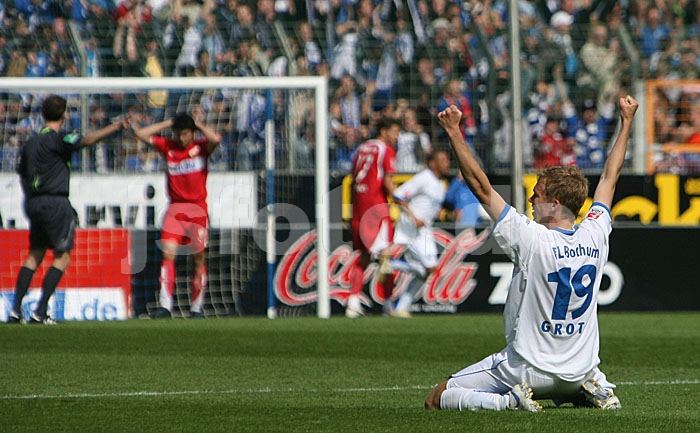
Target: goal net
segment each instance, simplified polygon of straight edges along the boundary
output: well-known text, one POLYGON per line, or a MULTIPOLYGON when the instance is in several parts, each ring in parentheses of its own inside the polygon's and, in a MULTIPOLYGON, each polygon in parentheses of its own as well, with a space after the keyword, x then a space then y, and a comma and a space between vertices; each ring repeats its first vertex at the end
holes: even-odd
MULTIPOLYGON (((209 158, 208 197, 210 224, 208 255, 208 290, 204 302, 205 315, 221 316, 267 310, 269 317, 276 317, 276 300, 272 285, 278 256, 286 251, 279 247, 297 222, 316 232, 317 316, 327 318, 330 313, 327 279, 329 233, 328 184, 327 82, 321 77, 248 77, 244 78, 197 78, 5 79, 0 82, 0 185, 3 191, 0 197, 0 320, 4 320, 11 304, 16 276, 28 251, 27 220, 22 209, 22 194, 15 168, 22 140, 42 127, 40 108, 44 95, 59 94, 69 100, 65 130, 84 132, 104 126, 126 114, 134 124, 143 126, 167 119, 180 112, 188 112, 202 118, 222 135, 222 143, 209 158)), ((168 205, 163 159, 149 146, 138 141, 131 131, 123 131, 73 155, 71 166, 71 201, 80 219, 72 262, 49 307, 59 319, 120 319, 148 314, 156 306, 161 255, 158 242, 163 214, 168 205)), ((173 315, 189 315, 192 257, 181 253, 176 260, 177 273, 173 315)), ((35 276, 23 308, 28 311, 37 300, 42 278, 50 263, 50 254, 35 276)))

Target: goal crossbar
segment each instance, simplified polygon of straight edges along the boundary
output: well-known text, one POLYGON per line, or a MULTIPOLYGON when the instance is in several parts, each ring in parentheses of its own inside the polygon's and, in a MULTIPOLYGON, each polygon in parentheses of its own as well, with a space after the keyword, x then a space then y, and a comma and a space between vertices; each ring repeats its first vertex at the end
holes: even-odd
POLYGON ((316 89, 327 88, 327 82, 324 77, 316 76, 301 76, 297 77, 174 77, 152 78, 148 77, 98 78, 17 78, 13 77, 0 79, 0 90, 26 91, 30 89, 34 91, 51 90, 55 91, 84 93, 102 90, 143 90, 166 89, 201 89, 216 88, 239 89, 316 89))

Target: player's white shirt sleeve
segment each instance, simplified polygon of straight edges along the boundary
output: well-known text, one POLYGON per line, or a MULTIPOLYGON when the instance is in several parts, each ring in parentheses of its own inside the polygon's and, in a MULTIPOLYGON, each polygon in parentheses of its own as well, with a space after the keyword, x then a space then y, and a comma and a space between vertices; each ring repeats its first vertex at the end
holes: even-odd
POLYGON ((425 183, 424 174, 423 170, 415 175, 410 179, 406 182, 399 186, 394 192, 394 197, 400 200, 405 201, 409 201, 415 196, 421 192, 425 183))
POLYGON ((605 235, 606 241, 612 230, 612 219, 610 210, 606 205, 599 202, 593 202, 588 212, 581 224, 581 226, 590 226, 598 230, 605 235))
POLYGON ((531 220, 524 215, 520 214, 511 205, 506 205, 496 221, 493 230, 494 237, 498 244, 514 263, 518 267, 526 267, 536 245, 541 236, 549 230, 547 228, 531 220))
MULTIPOLYGON (((394 192, 394 198, 409 203, 409 208, 413 211, 410 205, 410 202, 422 193, 424 183, 421 171, 406 182, 399 186, 394 192)), ((395 231, 394 242, 400 244, 409 244, 418 234, 418 230, 413 219, 408 216, 403 209, 397 223, 395 231)), ((421 218, 420 217, 414 213, 417 218, 421 218)))
MULTIPOLYGON (((425 227, 430 227, 438 215, 445 197, 447 190, 445 182, 440 179, 429 169, 425 169, 417 174, 407 182, 399 187, 395 192, 394 196, 399 199, 408 201, 408 206, 413 214, 425 224, 425 227)), ((412 220, 408 218, 402 212, 402 219, 412 224, 412 220)))

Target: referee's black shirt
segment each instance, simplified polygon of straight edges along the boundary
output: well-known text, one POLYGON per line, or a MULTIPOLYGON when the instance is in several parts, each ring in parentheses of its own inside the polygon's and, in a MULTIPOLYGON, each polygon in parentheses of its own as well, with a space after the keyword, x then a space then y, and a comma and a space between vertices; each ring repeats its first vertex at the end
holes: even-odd
POLYGON ((54 195, 69 196, 69 191, 71 153, 78 149, 81 138, 77 133, 69 133, 57 132, 50 128, 45 128, 27 139, 21 150, 18 171, 26 199, 43 195, 54 195))

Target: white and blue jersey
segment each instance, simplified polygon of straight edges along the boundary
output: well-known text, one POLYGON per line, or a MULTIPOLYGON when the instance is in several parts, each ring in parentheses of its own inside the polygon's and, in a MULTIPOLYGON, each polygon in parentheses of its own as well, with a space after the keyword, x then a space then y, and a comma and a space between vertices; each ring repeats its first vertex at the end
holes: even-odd
POLYGON ((409 253, 404 257, 408 262, 414 264, 420 273, 424 273, 426 268, 434 268, 438 262, 438 253, 432 233, 432 224, 438 215, 445 197, 447 188, 444 181, 440 179, 429 169, 424 169, 394 191, 394 198, 408 202, 407 206, 416 218, 425 224, 418 229, 413 219, 403 212, 395 228, 394 243, 400 245, 406 245, 409 253))
POLYGON ((516 212, 514 208, 507 206, 500 216, 494 228, 495 239, 515 265, 504 313, 506 337, 507 344, 532 366, 567 381, 579 381, 599 364, 599 335, 597 319, 597 298, 609 248, 608 238, 611 231, 611 217, 609 209, 601 203, 594 203, 584 220, 571 230, 549 229, 516 212))
MULTIPOLYGON (((394 197, 399 200, 408 202, 408 207, 416 217, 423 222, 426 228, 431 227, 433 222, 437 217, 444 201, 447 189, 445 182, 437 177, 430 169, 424 169, 415 175, 408 181, 404 183, 395 190, 394 197)), ((403 224, 413 227, 413 232, 415 229, 415 225, 412 219, 402 213, 399 225, 403 224)))

